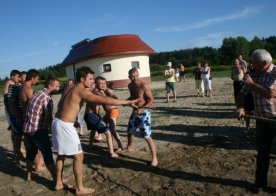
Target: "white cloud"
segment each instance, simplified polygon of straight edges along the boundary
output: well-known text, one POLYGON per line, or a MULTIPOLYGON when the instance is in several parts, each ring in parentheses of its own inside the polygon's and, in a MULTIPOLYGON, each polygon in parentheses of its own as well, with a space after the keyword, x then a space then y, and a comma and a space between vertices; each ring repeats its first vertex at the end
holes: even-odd
POLYGON ((255 7, 249 7, 231 15, 217 17, 217 18, 206 19, 206 20, 196 22, 190 25, 182 25, 170 27, 161 27, 156 29, 156 31, 163 32, 181 32, 190 30, 195 29, 197 29, 209 26, 216 24, 238 19, 243 18, 245 17, 259 12, 259 8, 255 7))
POLYGON ((184 44, 181 44, 181 47, 187 48, 204 47, 208 46, 216 48, 220 47, 222 43, 223 38, 225 37, 224 33, 220 32, 216 32, 218 33, 212 33, 204 37, 200 37, 196 39, 192 40, 190 40, 184 44))

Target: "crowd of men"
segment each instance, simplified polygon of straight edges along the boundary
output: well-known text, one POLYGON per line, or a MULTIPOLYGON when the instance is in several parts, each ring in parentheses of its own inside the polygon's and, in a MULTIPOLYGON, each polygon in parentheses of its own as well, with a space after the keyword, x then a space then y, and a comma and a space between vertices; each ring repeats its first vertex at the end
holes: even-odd
POLYGON ((39 81, 39 74, 37 70, 32 69, 27 72, 20 72, 17 70, 11 70, 10 79, 5 84, 3 89, 6 115, 12 137, 13 148, 15 157, 15 163, 20 165, 22 160, 26 160, 27 173, 26 180, 32 180, 33 165, 35 165, 37 171, 44 170, 43 162, 50 173, 53 179, 55 190, 59 191, 67 187, 72 188, 72 185, 66 185, 62 178, 65 156, 73 156, 73 171, 76 183, 75 188, 77 195, 90 194, 94 193, 96 189, 84 187, 82 180, 83 170, 82 171, 83 157, 83 152, 80 139, 75 126, 78 114, 83 104, 87 103, 85 118, 88 128, 91 129, 91 138, 93 139, 95 132, 104 133, 107 138, 107 144, 112 158, 118 158, 118 152, 129 152, 134 142, 133 136, 137 129, 140 129, 141 135, 148 144, 152 156, 151 167, 157 167, 158 163, 155 144, 151 137, 151 123, 150 119, 151 115, 149 109, 153 106, 154 100, 150 87, 139 78, 139 74, 136 68, 130 69, 128 73, 130 81, 129 86, 130 97, 126 100, 118 99, 112 90, 107 87, 105 78, 97 76, 95 88, 90 88, 94 86, 94 73, 89 67, 83 66, 78 69, 76 73, 76 83, 69 84, 62 94, 57 106, 54 105, 51 95, 59 91, 60 84, 58 79, 54 77, 50 77, 46 79, 42 90, 34 93, 33 86, 39 81), (133 111, 129 120, 127 131, 128 135, 128 143, 125 149, 116 130, 116 121, 119 115, 117 106, 120 105, 132 107, 133 111), (102 104, 107 116, 103 119, 99 116, 98 106, 102 104), (112 137, 117 141, 118 147, 117 153, 114 151, 112 137), (26 157, 23 156, 22 147, 20 147, 23 139, 26 152, 26 157), (53 157, 52 146, 58 153, 55 163, 53 157), (54 118, 53 107, 57 107, 57 111, 54 118), (51 133, 52 145, 50 141, 49 133, 51 133))
MULTIPOLYGON (((3 90, 6 116, 12 135, 12 140, 16 165, 24 158, 21 145, 23 136, 26 151, 27 181, 32 179, 33 164, 38 171, 43 169, 42 154, 45 165, 52 177, 57 191, 66 188, 62 176, 65 156, 73 156, 73 171, 76 183, 75 189, 77 195, 94 193, 96 189, 84 187, 82 180, 83 171, 82 167, 83 159, 83 153, 80 139, 75 126, 77 117, 82 106, 86 102, 85 114, 84 119, 90 132, 90 146, 96 133, 106 135, 110 157, 115 158, 119 156, 119 152, 130 152, 134 142, 133 135, 139 127, 142 136, 148 144, 152 156, 151 166, 156 167, 158 162, 155 143, 151 137, 151 113, 149 109, 153 107, 154 99, 152 92, 148 84, 139 79, 139 71, 135 68, 130 69, 128 73, 130 81, 128 88, 131 96, 126 100, 118 99, 114 92, 107 87, 107 80, 99 75, 94 82, 94 73, 89 67, 83 66, 76 70, 76 83, 69 84, 61 95, 58 105, 54 106, 51 94, 59 90, 59 80, 54 77, 50 77, 45 80, 43 89, 35 93, 32 87, 39 81, 39 72, 33 69, 27 72, 11 71, 10 78, 5 84, 3 90), (132 107, 133 111, 129 119, 127 131, 128 135, 128 143, 125 149, 119 135, 116 130, 116 124, 119 114, 117 106, 120 105, 132 107), (106 115, 102 119, 98 113, 100 104, 104 108, 106 115), (52 146, 57 152, 56 162, 54 162, 52 150, 52 146), (114 150, 112 138, 117 142, 118 147, 117 151, 114 150), (53 107, 57 107, 57 112, 53 118, 53 107), (50 132, 52 136, 52 145, 49 137, 50 132)), ((263 49, 258 49, 253 52, 251 59, 254 72, 246 74, 247 67, 241 57, 235 59, 232 78, 234 81, 236 113, 239 118, 246 116, 245 107, 246 94, 250 93, 253 98, 254 114, 258 117, 256 121, 256 129, 257 147, 255 185, 256 190, 266 190, 268 182, 267 177, 270 159, 270 151, 273 139, 276 134, 276 123, 272 120, 276 118, 276 67, 272 62, 272 58, 269 52, 263 49)), ((201 78, 195 76, 197 93, 211 97, 210 76, 210 69, 206 61, 203 69, 199 63, 195 73, 200 73, 201 78), (201 80, 204 74, 209 74, 204 83, 205 90, 204 94, 200 90, 202 83, 196 80, 201 80)), ((164 75, 166 80, 167 102, 169 101, 169 91, 173 90, 173 101, 176 102, 176 96, 173 78, 175 73, 170 61, 164 75)))

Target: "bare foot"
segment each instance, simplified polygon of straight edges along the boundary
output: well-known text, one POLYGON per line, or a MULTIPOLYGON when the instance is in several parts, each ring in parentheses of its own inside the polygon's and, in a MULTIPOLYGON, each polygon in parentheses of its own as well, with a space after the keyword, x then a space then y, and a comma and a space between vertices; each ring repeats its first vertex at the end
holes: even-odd
POLYGON ((118 153, 123 152, 124 149, 123 148, 119 148, 114 152, 118 153))
POLYGON ((81 190, 76 189, 76 195, 83 195, 94 194, 95 193, 95 189, 91 188, 84 188, 81 190))
POLYGON ((111 158, 118 158, 119 156, 119 155, 115 153, 111 153, 111 158))
POLYGON ((133 151, 132 148, 127 148, 125 149, 124 149, 120 152, 123 153, 129 153, 133 151))
POLYGON ((158 163, 158 161, 157 160, 153 160, 151 163, 152 168, 153 167, 157 167, 158 163))
POLYGON ((61 185, 56 185, 55 188, 56 191, 66 190, 74 188, 74 185, 68 183, 64 183, 61 185))
POLYGON ((39 173, 43 173, 48 169, 44 166, 40 166, 34 170, 36 171, 35 172, 39 173))

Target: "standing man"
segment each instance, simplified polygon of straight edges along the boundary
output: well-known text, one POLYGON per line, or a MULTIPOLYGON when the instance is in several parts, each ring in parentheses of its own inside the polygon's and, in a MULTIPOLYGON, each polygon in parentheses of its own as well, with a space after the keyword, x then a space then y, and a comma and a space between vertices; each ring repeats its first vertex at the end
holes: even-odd
POLYGON ((180 78, 179 82, 181 82, 182 79, 185 83, 185 66, 182 64, 179 65, 180 74, 180 78))
POLYGON ((247 63, 244 59, 243 61, 243 56, 241 54, 238 56, 239 64, 245 68, 245 72, 247 72, 247 63))
POLYGON ((199 96, 203 96, 204 95, 203 93, 203 89, 201 73, 201 63, 199 62, 198 61, 197 66, 194 70, 193 72, 195 77, 195 83, 197 95, 199 98, 199 96))
MULTIPOLYGON (((23 111, 24 117, 27 112, 28 112, 27 107, 28 102, 29 100, 33 95, 33 86, 38 82, 39 78, 39 72, 35 69, 29 69, 26 75, 25 82, 22 84, 20 92, 20 101, 23 108, 23 111)), ((36 171, 38 172, 42 172, 45 171, 45 167, 43 166, 43 162, 42 158, 41 153, 39 150, 35 158, 36 171)))
POLYGON ((167 63, 167 68, 164 73, 164 78, 166 82, 166 96, 167 98, 166 103, 170 102, 169 101, 170 95, 170 90, 172 90, 174 99, 174 102, 176 102, 176 98, 175 83, 176 82, 175 75, 175 71, 172 67, 172 63, 170 62, 167 63))
POLYGON ((133 111, 130 117, 127 130, 128 136, 128 145, 126 151, 131 151, 131 147, 133 146, 134 140, 134 132, 135 134, 137 128, 139 128, 141 133, 142 137, 144 137, 148 145, 151 152, 152 157, 151 166, 156 167, 158 164, 158 162, 156 150, 156 146, 152 138, 151 137, 151 114, 148 108, 152 107, 154 103, 154 98, 151 90, 149 86, 145 83, 139 79, 139 74, 137 70, 133 68, 129 70, 129 78, 131 81, 128 86, 129 91, 131 96, 127 99, 131 100, 140 99, 141 101, 137 103, 138 108, 133 110, 133 111))
MULTIPOLYGON (((271 119, 276 119, 276 66, 272 62, 272 58, 269 52, 263 49, 258 49, 253 52, 251 57, 252 63, 255 73, 250 76, 245 74, 244 81, 244 88, 240 92, 237 99, 237 111, 238 117, 241 117, 245 115, 244 104, 244 100, 246 93, 251 92, 253 96, 256 116, 271 119)), ((256 119, 256 134, 257 146, 256 167, 255 180, 256 192, 266 189, 268 183, 267 179, 268 169, 269 171, 270 153, 273 139, 276 134, 276 123, 269 121, 265 121, 256 119)))
POLYGON ((50 172, 54 181, 56 178, 56 170, 52 154, 51 146, 50 141, 48 134, 51 129, 52 118, 53 108, 53 102, 51 98, 51 93, 58 92, 59 88, 59 82, 57 78, 50 77, 45 80, 44 89, 36 93, 29 99, 28 104, 26 110, 25 120, 23 128, 24 134, 25 139, 24 139, 26 151, 27 171, 27 180, 31 180, 32 176, 32 172, 33 162, 40 149, 42 154, 47 168, 50 172))
POLYGON ((235 104, 237 99, 238 94, 242 88, 243 84, 243 79, 244 75, 246 72, 245 68, 242 66, 240 64, 238 59, 235 59, 234 64, 233 68, 232 66, 231 79, 233 80, 234 96, 235 104))
POLYGON ((9 125, 8 129, 9 131, 12 127, 12 125, 10 117, 12 115, 10 109, 9 111, 8 94, 9 90, 11 87, 13 85, 18 83, 20 79, 19 76, 20 76, 20 72, 17 70, 12 70, 10 73, 10 79, 7 81, 5 83, 3 87, 3 94, 4 98, 5 112, 6 118, 8 122, 9 125))
MULTIPOLYGON (((109 127, 111 133, 113 137, 116 141, 118 145, 118 149, 117 152, 123 150, 123 146, 119 135, 116 130, 117 119, 119 116, 119 111, 117 107, 117 106, 106 105, 102 105, 106 113, 106 114, 103 119, 104 119, 105 123, 107 123, 109 127)), ((93 92, 98 95, 103 96, 111 97, 115 99, 119 99, 111 89, 107 87, 107 84, 106 79, 100 76, 98 76, 95 80, 95 84, 96 84, 95 88, 93 92)))
POLYGON ((76 75, 77 83, 68 87, 63 94, 60 100, 58 105, 58 109, 55 117, 52 123, 52 134, 53 146, 57 151, 58 155, 56 161, 57 173, 55 189, 59 190, 63 188, 62 174, 65 156, 73 156, 73 172, 75 177, 76 185, 76 195, 90 194, 94 193, 96 189, 89 188, 85 188, 82 181, 83 175, 82 162, 83 164, 83 153, 79 137, 75 128, 74 123, 79 112, 84 102, 101 104, 116 105, 127 105, 132 107, 136 107, 135 104, 140 100, 132 100, 134 101, 114 99, 109 97, 104 97, 98 96, 92 93, 86 89, 92 85, 94 72, 88 67, 84 66, 77 69, 76 75))

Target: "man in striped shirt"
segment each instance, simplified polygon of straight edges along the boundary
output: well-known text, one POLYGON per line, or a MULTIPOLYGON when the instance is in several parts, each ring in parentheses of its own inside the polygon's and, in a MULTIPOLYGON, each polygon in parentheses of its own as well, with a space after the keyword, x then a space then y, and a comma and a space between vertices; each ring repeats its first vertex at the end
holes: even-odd
MULTIPOLYGON (((252 76, 246 75, 243 80, 245 86, 240 92, 237 99, 237 113, 239 118, 245 115, 244 106, 244 98, 247 93, 250 92, 252 93, 254 101, 254 110, 257 117, 269 118, 276 119, 276 66, 272 62, 272 58, 269 52, 263 49, 259 49, 254 51, 251 58, 253 67, 255 72, 252 76)), ((267 176, 269 168, 270 156, 270 152, 274 136, 276 135, 276 123, 270 121, 258 120, 257 118, 256 123, 257 154, 256 161, 255 186, 257 193, 261 190, 266 190, 268 182, 267 180, 267 176)))
POLYGON ((58 92, 59 88, 59 82, 57 78, 50 77, 45 80, 44 89, 36 93, 29 99, 26 110, 26 114, 23 128, 25 140, 24 139, 27 156, 26 154, 27 166, 27 180, 31 180, 32 171, 33 163, 35 157, 38 152, 38 148, 40 150, 43 156, 45 164, 47 168, 50 172, 53 179, 55 179, 56 175, 56 170, 52 154, 51 145, 50 140, 48 134, 50 130, 52 121, 53 102, 51 98, 51 93, 58 92))

